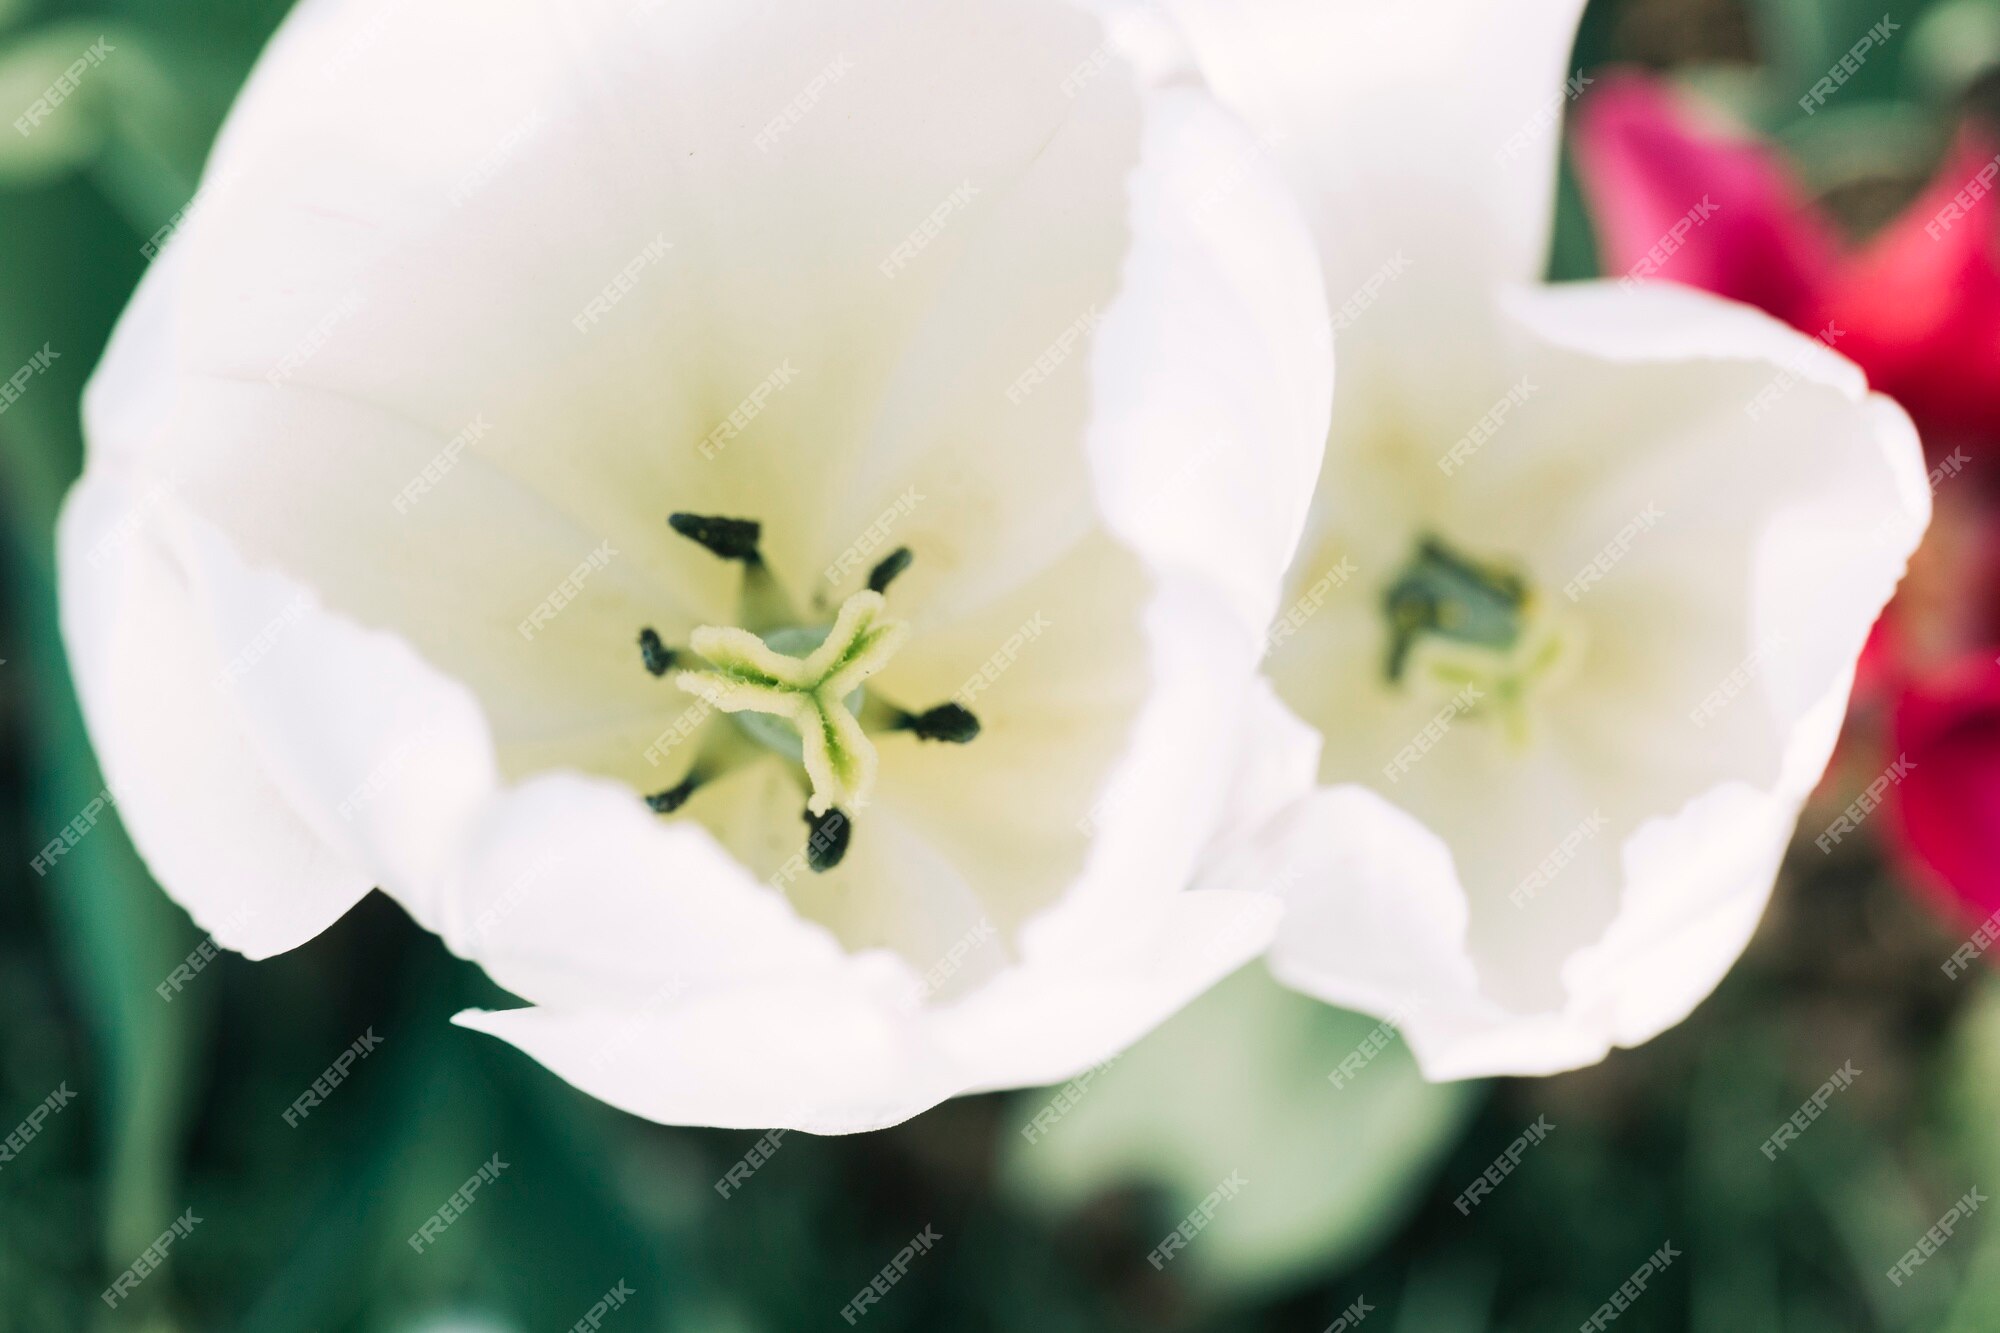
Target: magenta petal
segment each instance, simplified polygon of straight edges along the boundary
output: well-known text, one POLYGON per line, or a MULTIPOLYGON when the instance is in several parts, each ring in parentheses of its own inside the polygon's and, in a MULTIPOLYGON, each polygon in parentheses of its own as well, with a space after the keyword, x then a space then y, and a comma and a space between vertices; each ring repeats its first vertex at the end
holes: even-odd
POLYGON ((1701 122, 1681 96, 1660 81, 1634 71, 1614 71, 1601 76, 1580 108, 1574 140, 1575 157, 1606 273, 1672 280, 1753 304, 1794 325, 1808 329, 1818 316, 1821 297, 1838 261, 1839 244, 1831 225, 1811 206, 1773 147, 1752 140, 1732 138, 1701 122))
POLYGON ((1867 369, 1872 386, 1899 399, 1917 421, 1934 452, 1969 439, 1990 450, 2000 438, 2000 187, 1999 144, 1970 130, 1963 134, 1927 191, 1844 268, 1827 299, 1827 316, 1849 336, 1838 347, 1867 369))
POLYGON ((2000 663, 1989 645, 1938 680, 1905 692, 1896 709, 1894 736, 1899 758, 1912 766, 1890 793, 1895 838, 1928 887, 1942 889, 1951 905, 1977 920, 2000 910, 2000 663))

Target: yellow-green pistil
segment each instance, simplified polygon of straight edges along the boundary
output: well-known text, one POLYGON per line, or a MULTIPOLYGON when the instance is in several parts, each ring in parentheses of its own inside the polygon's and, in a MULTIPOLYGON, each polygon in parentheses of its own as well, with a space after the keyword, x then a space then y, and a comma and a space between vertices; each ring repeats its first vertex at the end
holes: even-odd
POLYGON ((797 732, 812 793, 807 808, 816 816, 835 808, 856 809, 866 804, 878 770, 878 754, 849 705, 849 698, 869 678, 886 666, 909 633, 907 623, 885 618, 885 600, 879 592, 865 590, 847 598, 823 641, 804 657, 786 654, 751 632, 740 628, 704 626, 693 631, 689 647, 713 669, 679 671, 674 682, 682 689, 731 714, 765 714, 785 721, 797 732))
MULTIPOLYGON (((900 547, 878 563, 868 576, 867 591, 847 598, 830 626, 801 624, 782 588, 772 579, 759 550, 762 528, 758 520, 678 512, 667 519, 674 532, 746 570, 740 610, 742 627, 703 627, 691 635, 690 650, 710 663, 707 669, 681 670, 676 685, 731 715, 735 728, 759 745, 801 764, 813 789, 804 818, 810 829, 805 859, 815 873, 839 866, 853 835, 850 811, 865 804, 878 770, 878 757, 860 719, 865 710, 876 728, 910 733, 916 740, 966 745, 980 734, 981 722, 969 709, 953 701, 914 713, 865 696, 861 685, 888 663, 908 632, 904 624, 883 618, 883 592, 912 564, 913 552, 900 547)), ((731 766, 726 743, 693 766, 678 785, 645 797, 654 812, 669 816, 684 807, 699 787, 731 766)), ((681 665, 684 652, 669 647, 654 629, 644 628, 637 638, 644 668, 657 678, 681 665)))
POLYGON ((1411 675, 1419 675, 1455 691, 1471 686, 1481 703, 1470 712, 1498 718, 1506 734, 1517 746, 1529 743, 1531 700, 1562 682, 1576 663, 1581 652, 1580 627, 1555 613, 1517 571, 1467 557, 1438 538, 1426 536, 1419 541, 1414 552, 1382 597, 1390 635, 1384 675, 1392 685, 1405 685, 1411 675))

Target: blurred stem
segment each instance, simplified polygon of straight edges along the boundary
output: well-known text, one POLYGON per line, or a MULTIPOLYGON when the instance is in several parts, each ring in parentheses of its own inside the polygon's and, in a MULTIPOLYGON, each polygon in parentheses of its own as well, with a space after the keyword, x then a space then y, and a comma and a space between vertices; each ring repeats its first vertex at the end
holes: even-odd
POLYGON ((1482 1333, 1489 1328, 1496 1276, 1489 1260, 1455 1251, 1443 1255, 1422 1257, 1413 1265, 1400 1300, 1393 1333, 1482 1333))
POLYGON ((0 432, 0 495, 5 497, 6 510, 0 518, 14 538, 14 556, 26 567, 26 592, 53 587, 53 544, 54 522, 68 478, 53 448, 38 447, 21 431, 0 432))
POLYGON ((1726 1243, 1690 1246, 1688 1283, 1693 1327, 1708 1329, 1778 1329, 1783 1327, 1782 1287, 1773 1236, 1781 1231, 1776 1167, 1750 1145, 1759 1142, 1764 1125, 1781 1123, 1788 1110, 1779 1072, 1783 1067, 1783 1046, 1760 1026, 1733 1043, 1717 1043, 1698 1064, 1689 1089, 1685 1162, 1691 1196, 1705 1201, 1715 1235, 1726 1243))
POLYGON ((1814 1123, 1814 1152, 1786 1153, 1790 1162, 1845 1249, 1859 1286, 1881 1328, 1937 1329, 1950 1288, 1947 1273, 1920 1269, 1924 1282, 1911 1281, 1898 1288, 1890 1285, 1882 1275, 1930 1226, 1943 1206, 1926 1203, 1917 1184, 1875 1137, 1851 1128, 1841 1116, 1829 1113, 1814 1123))

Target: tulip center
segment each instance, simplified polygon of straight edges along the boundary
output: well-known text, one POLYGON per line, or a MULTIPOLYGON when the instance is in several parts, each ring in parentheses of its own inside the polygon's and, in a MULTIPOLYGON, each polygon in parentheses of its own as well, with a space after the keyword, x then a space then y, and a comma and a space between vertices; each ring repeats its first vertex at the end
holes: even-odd
POLYGON ((1494 718, 1513 742, 1524 747, 1531 737, 1530 710, 1535 699, 1566 679, 1581 650, 1580 627, 1555 611, 1522 574, 1505 565, 1471 558, 1435 536, 1424 536, 1384 593, 1382 605, 1389 632, 1384 675, 1393 687, 1449 693, 1466 716, 1494 718))
POLYGON ((859 719, 863 681, 886 666, 909 633, 907 624, 886 618, 882 594, 865 590, 846 599, 832 626, 825 629, 794 628, 773 632, 766 639, 741 628, 703 627, 693 631, 689 647, 713 669, 681 671, 675 684, 736 718, 747 734, 768 748, 802 761, 812 786, 808 810, 820 817, 837 806, 852 810, 866 804, 878 768, 878 756, 859 719))
MULTIPOLYGON (((915 558, 909 548, 899 548, 873 568, 866 589, 845 598, 831 624, 800 624, 758 551, 762 527, 752 520, 677 514, 668 520, 675 531, 721 558, 741 563, 745 571, 739 614, 745 626, 703 626, 692 631, 686 651, 707 664, 675 672, 674 685, 729 716, 736 730, 760 747, 801 766, 810 790, 804 817, 810 829, 806 860, 816 872, 831 869, 844 857, 851 838, 852 812, 867 805, 880 765, 873 733, 907 732, 919 740, 965 744, 980 734, 980 722, 968 709, 951 702, 914 714, 868 695, 863 683, 887 666, 910 633, 908 624, 888 617, 885 591, 915 558)), ((680 785, 646 798, 657 813, 675 814, 702 784, 736 762, 726 756, 738 746, 707 747, 720 757, 696 768, 680 785)), ((652 628, 638 636, 644 667, 657 678, 682 663, 683 652, 669 648, 652 628)))

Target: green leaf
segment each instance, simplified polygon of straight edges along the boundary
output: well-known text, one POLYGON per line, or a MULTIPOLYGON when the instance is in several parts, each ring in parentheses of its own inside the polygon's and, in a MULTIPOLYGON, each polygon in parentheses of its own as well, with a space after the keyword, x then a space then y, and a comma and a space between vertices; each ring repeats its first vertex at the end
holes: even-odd
POLYGON ((0 134, 0 185, 17 186, 45 181, 79 168, 96 158, 105 139, 111 80, 106 71, 122 54, 114 49, 95 57, 89 55, 95 42, 108 34, 100 25, 72 22, 50 25, 8 40, 0 49, 0 107, 9 108, 10 124, 0 134))
POLYGON ((1936 6, 1911 23, 1908 57, 1911 77, 1907 80, 1939 104, 1950 105, 1989 68, 2000 64, 2000 9, 1989 0, 1950 0, 1936 6))
MULTIPOLYGON (((1133 1185, 1163 1188, 1170 1204, 1157 1220, 1162 1237, 1234 1172, 1247 1182, 1172 1263, 1175 1273, 1230 1297, 1279 1289, 1352 1261, 1397 1225, 1475 1107, 1479 1086, 1426 1084, 1398 1038, 1337 1089, 1328 1076, 1378 1029, 1378 1020, 1321 1004, 1281 988, 1259 967, 1250 967, 1221 984, 1095 1077, 1079 1100, 1035 1142, 1008 1132, 1005 1170, 1011 1186, 1053 1209, 1072 1210, 1102 1192, 1133 1185)), ((1044 1089, 1014 1099, 1020 1125, 1051 1101, 1044 1089)))

